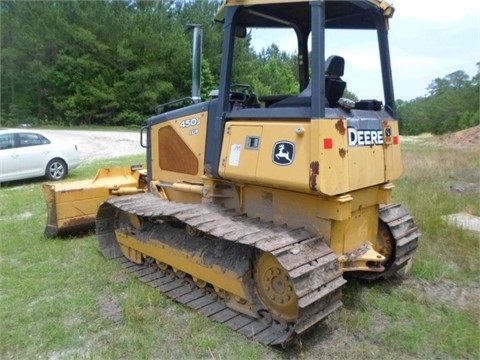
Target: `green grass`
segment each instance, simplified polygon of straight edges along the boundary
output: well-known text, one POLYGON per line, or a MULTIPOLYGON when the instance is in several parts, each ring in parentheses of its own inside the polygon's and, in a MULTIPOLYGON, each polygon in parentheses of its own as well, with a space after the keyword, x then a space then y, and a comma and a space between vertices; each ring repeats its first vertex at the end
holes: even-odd
POLYGON ((83 162, 80 169, 70 172, 66 181, 73 181, 91 178, 95 176, 99 168, 103 168, 119 166, 128 166, 136 164, 145 164, 145 156, 141 155, 134 155, 106 160, 90 161, 83 162))
MULTIPOLYGON (((350 280, 344 291, 344 307, 304 337, 301 345, 294 345, 284 350, 266 347, 253 342, 221 325, 210 321, 200 314, 174 302, 127 274, 119 265, 105 260, 98 251, 95 237, 91 235, 79 239, 47 240, 42 237, 46 219, 46 207, 41 190, 42 180, 26 181, 8 184, 0 189, 0 359, 42 358, 49 359, 288 359, 296 358, 313 359, 479 359, 479 346, 479 237, 442 221, 441 216, 460 211, 480 215, 478 194, 458 194, 450 190, 450 185, 460 182, 478 182, 480 162, 475 152, 406 144, 404 148, 405 173, 401 180, 396 182, 395 201, 400 202, 413 214, 422 234, 419 251, 410 275, 372 283, 350 280), (121 319, 117 319, 108 312, 111 307, 120 309, 121 319)), ((68 181, 93 177, 98 168, 143 162, 142 156, 88 162, 69 174, 68 181)))
POLYGON ((460 282, 479 281, 479 246, 478 237, 456 227, 449 225, 441 216, 462 212, 466 212, 480 217, 480 207, 479 194, 471 192, 460 194, 450 188, 458 184, 479 183, 480 175, 480 160, 476 151, 462 150, 456 150, 416 145, 405 147, 404 158, 405 170, 404 175, 396 184, 395 198, 404 204, 415 217, 416 222, 423 234, 419 249, 422 256, 418 259, 414 274, 422 278, 431 281, 445 276, 460 282))

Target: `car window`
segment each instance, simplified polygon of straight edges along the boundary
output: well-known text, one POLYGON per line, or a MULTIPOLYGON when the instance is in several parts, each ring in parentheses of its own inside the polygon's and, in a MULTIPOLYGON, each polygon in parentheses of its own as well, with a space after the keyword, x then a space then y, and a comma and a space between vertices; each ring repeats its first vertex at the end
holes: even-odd
POLYGON ((43 136, 39 134, 33 133, 19 133, 19 135, 20 147, 29 146, 48 144, 51 142, 43 136))
POLYGON ((14 148, 15 142, 15 135, 12 133, 8 134, 4 134, 0 135, 0 150, 14 148))

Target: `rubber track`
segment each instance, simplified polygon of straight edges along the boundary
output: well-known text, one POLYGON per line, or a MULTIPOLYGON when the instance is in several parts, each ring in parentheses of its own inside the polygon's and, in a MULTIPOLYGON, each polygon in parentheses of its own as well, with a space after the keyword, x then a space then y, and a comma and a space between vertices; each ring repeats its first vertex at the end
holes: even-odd
POLYGON ((102 253, 109 259, 120 261, 124 267, 137 274, 140 280, 156 288, 173 299, 201 312, 211 319, 224 324, 232 329, 265 345, 284 345, 309 329, 341 306, 341 289, 345 282, 336 256, 321 238, 313 236, 302 228, 294 229, 262 222, 236 213, 221 206, 210 204, 183 204, 162 200, 152 194, 113 197, 101 206, 97 215, 97 233, 102 253), (253 318, 227 307, 222 300, 213 298, 202 289, 194 288, 183 279, 176 279, 165 272, 135 264, 124 258, 118 248, 109 247, 109 244, 116 244, 113 219, 118 209, 148 218, 153 222, 166 219, 177 220, 190 225, 207 234, 224 240, 255 247, 261 251, 270 252, 288 272, 293 282, 299 305, 299 320, 291 327, 280 326, 274 321, 267 325, 261 318, 253 318))

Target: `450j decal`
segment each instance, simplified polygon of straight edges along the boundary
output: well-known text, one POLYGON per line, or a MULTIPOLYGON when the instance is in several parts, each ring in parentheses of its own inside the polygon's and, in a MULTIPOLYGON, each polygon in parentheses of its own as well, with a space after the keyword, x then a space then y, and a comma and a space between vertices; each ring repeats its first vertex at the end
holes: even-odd
MULTIPOLYGON (((201 124, 201 120, 198 118, 194 118, 190 119, 184 120, 180 122, 179 127, 184 129, 193 127, 198 126, 201 124)), ((199 129, 192 129, 189 131, 189 135, 196 135, 199 133, 199 129)))
POLYGON ((190 119, 181 121, 179 127, 182 128, 187 128, 197 126, 201 124, 201 120, 196 118, 194 118, 190 119))

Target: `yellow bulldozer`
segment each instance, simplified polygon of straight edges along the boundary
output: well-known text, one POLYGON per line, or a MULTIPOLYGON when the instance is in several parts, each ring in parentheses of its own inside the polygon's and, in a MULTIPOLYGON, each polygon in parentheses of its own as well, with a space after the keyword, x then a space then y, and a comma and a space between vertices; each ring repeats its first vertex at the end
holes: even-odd
MULTIPOLYGON (((402 164, 391 71, 388 38, 389 21, 395 9, 385 1, 375 0, 326 1, 308 0, 228 0, 219 9, 215 20, 223 24, 224 31, 219 89, 211 100, 200 102, 199 64, 194 62, 192 95, 188 106, 167 110, 176 100, 161 107, 166 110, 150 118, 142 131, 146 149, 146 170, 125 170, 131 181, 121 186, 117 177, 101 174, 103 193, 92 202, 96 219, 96 233, 102 254, 108 259, 119 261, 143 281, 176 300, 263 344, 284 346, 316 325, 341 306, 342 288, 350 276, 373 280, 392 275, 408 265, 416 253, 419 231, 410 215, 400 204, 392 204, 393 181, 402 174, 402 164), (241 41, 256 28, 292 29, 297 36, 299 93, 295 95, 267 94, 257 97, 249 85, 233 83, 236 41, 241 41), (325 56, 326 33, 332 29, 368 30, 376 34, 384 99, 355 101, 343 97, 346 85, 343 79, 345 60, 340 55, 325 56)), ((56 236, 66 225, 59 224, 57 219, 66 219, 54 204, 86 200, 96 191, 87 185, 70 200, 60 201, 61 197, 80 188, 68 183, 62 188, 45 187, 49 209, 50 236, 56 236)), ((201 58, 201 41, 195 40, 194 59, 201 58)))

